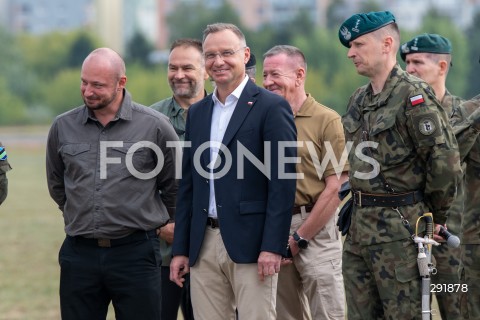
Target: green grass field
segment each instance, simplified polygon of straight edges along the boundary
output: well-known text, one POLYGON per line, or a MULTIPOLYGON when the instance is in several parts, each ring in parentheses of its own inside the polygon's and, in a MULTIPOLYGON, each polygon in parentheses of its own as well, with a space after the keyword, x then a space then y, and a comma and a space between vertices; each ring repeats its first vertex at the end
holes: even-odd
MULTIPOLYGON (((9 190, 7 198, 0 208, 0 320, 53 320, 60 319, 59 298, 58 294, 60 269, 58 263, 58 252, 65 235, 62 214, 48 194, 45 170, 45 144, 48 131, 48 127, 0 127, 0 140, 7 148, 8 158, 13 170, 8 172, 9 190)), ((114 319, 114 313, 111 306, 107 320, 114 319)), ((183 318, 179 314, 179 320, 183 318)))
MULTIPOLYGON (((34 127, 22 128, 14 127, 4 128, 0 127, 0 140, 7 148, 9 160, 14 169, 8 173, 9 183, 9 193, 7 198, 0 208, 0 320, 51 320, 60 319, 58 290, 59 280, 58 251, 65 235, 63 229, 63 221, 61 213, 49 195, 46 184, 45 171, 45 144, 48 127, 34 127)), ((114 319, 114 314, 111 308, 107 319, 114 319)), ((440 316, 434 316, 432 320, 439 320, 440 316)), ((439 310, 435 302, 433 308, 439 310)), ((179 312, 179 320, 182 318, 179 312)))
POLYGON ((62 216, 49 196, 46 185, 45 172, 45 147, 44 142, 48 128, 37 127, 33 128, 0 128, 0 139, 7 148, 9 160, 14 169, 8 173, 9 185, 9 191, 7 199, 0 208, 0 230, 2 237, 0 243, 0 319, 59 319, 58 286, 59 267, 57 261, 57 253, 64 236, 62 216))

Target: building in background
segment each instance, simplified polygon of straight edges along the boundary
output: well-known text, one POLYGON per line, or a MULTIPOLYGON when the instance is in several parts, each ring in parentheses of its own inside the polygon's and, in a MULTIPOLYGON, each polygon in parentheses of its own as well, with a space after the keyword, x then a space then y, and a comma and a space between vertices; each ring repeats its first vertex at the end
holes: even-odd
MULTIPOLYGON (((214 10, 222 5, 224 0, 77 0, 73 1, 59 0, 0 0, 0 24, 13 33, 41 34, 57 30, 72 30, 80 28, 89 28, 102 39, 105 45, 123 53, 126 45, 135 32, 139 32, 159 50, 168 50, 170 43, 167 17, 182 3, 192 4, 201 3, 208 9, 214 10)), ((339 4, 338 0, 227 0, 237 12, 243 25, 252 30, 256 30, 266 24, 281 25, 297 17, 301 11, 308 12, 313 22, 319 27, 327 26, 328 12, 330 4, 339 4)), ((377 0, 376 3, 384 10, 391 10, 403 30, 414 30, 420 26, 425 13, 433 7, 441 14, 451 17, 453 22, 462 29, 467 28, 471 23, 475 14, 480 10, 480 0, 377 0)), ((344 5, 338 5, 335 14, 341 18, 345 18, 358 11, 372 0, 343 0, 344 5)))
POLYGON ((95 14, 95 18, 92 26, 95 33, 106 44, 104 45, 111 48, 123 55, 125 43, 123 33, 127 30, 123 28, 123 1, 94 0, 93 5, 95 14))
POLYGON ((77 0, 73 1, 57 0, 0 0, 1 16, 0 14, 1 23, 9 32, 16 33, 43 34, 54 31, 68 31, 90 26, 92 22, 93 15, 92 0, 77 0))

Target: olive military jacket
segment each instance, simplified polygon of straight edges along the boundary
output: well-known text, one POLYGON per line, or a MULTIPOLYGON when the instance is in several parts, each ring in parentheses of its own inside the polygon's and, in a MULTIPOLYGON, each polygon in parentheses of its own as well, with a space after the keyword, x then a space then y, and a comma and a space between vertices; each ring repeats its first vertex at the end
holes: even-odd
MULTIPOLYGON (((463 174, 457 188, 457 194, 455 200, 450 208, 448 212, 448 218, 446 223, 448 228, 450 232, 459 236, 461 235, 461 222, 464 210, 464 189, 463 174)), ((455 111, 465 100, 457 96, 452 95, 447 89, 441 103, 441 104, 450 119, 450 124, 452 121, 452 117, 455 111)), ((462 171, 465 172, 465 167, 462 165, 462 171)))
POLYGON ((462 244, 480 244, 480 171, 480 140, 478 127, 472 126, 472 121, 476 120, 478 124, 480 116, 480 94, 471 100, 467 101, 455 110, 452 120, 453 129, 458 142, 461 158, 466 167, 465 172, 465 197, 463 218, 462 225, 462 244))

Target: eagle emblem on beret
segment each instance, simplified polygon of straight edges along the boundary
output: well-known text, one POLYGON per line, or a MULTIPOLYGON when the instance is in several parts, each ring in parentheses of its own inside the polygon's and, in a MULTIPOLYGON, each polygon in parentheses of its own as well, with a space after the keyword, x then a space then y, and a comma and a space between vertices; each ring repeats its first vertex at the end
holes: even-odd
POLYGON ((344 26, 340 29, 340 32, 344 39, 348 41, 349 40, 351 39, 351 34, 349 30, 344 26))

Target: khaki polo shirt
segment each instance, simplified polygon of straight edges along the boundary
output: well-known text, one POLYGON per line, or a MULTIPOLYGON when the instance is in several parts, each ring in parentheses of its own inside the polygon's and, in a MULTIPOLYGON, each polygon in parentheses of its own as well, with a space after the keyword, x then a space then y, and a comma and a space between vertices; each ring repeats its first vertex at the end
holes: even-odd
POLYGON ((297 187, 295 199, 295 205, 298 206, 310 204, 314 204, 325 187, 325 177, 339 173, 349 171, 348 159, 348 154, 345 150, 345 138, 340 115, 335 111, 319 103, 308 93, 307 98, 295 116, 295 122, 297 129, 297 139, 300 143, 298 149, 298 156, 302 159, 297 165, 297 173, 304 175, 297 180, 297 187), (319 163, 316 170, 314 162, 319 163))

